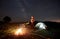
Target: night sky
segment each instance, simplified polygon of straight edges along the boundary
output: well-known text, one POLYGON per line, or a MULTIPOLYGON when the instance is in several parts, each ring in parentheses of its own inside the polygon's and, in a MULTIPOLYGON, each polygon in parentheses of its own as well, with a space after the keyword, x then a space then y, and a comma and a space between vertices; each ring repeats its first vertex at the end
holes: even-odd
POLYGON ((1 21, 3 17, 8 16, 12 18, 12 22, 17 22, 22 21, 29 20, 30 16, 34 15, 33 16, 37 19, 35 20, 42 21, 47 20, 45 21, 49 20, 56 21, 60 22, 59 19, 60 21, 60 1, 58 0, 0 0, 0 19, 1 21))

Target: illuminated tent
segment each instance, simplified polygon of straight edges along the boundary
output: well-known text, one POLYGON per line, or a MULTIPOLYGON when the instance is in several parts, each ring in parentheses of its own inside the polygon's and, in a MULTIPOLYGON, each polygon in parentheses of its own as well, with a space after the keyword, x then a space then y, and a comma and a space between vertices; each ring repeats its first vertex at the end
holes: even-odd
POLYGON ((44 23, 40 22, 36 24, 35 27, 40 30, 46 29, 46 27, 47 27, 44 23))

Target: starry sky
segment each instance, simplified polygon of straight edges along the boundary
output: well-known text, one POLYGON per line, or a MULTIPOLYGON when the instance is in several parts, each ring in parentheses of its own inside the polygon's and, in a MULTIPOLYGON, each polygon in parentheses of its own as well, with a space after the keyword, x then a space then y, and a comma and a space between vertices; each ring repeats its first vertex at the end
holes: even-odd
POLYGON ((14 22, 26 21, 30 19, 30 16, 34 15, 32 16, 34 16, 36 20, 40 21, 40 20, 44 21, 48 20, 49 22, 49 20, 53 21, 57 21, 60 22, 60 1, 58 0, 0 0, 0 20, 4 19, 2 18, 6 16, 12 17, 11 18, 13 23, 14 22))

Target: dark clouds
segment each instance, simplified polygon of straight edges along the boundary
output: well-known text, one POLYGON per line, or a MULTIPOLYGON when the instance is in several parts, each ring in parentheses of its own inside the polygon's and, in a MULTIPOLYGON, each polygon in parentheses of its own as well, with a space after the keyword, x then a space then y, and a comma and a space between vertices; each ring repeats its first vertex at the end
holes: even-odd
POLYGON ((36 20, 48 20, 57 19, 55 18, 60 19, 60 1, 58 0, 1 0, 0 3, 0 14, 1 12, 0 17, 2 17, 6 16, 6 15, 11 17, 12 19, 12 20, 16 21, 16 20, 20 21, 18 20, 28 20, 31 15, 34 15, 36 18, 36 20))

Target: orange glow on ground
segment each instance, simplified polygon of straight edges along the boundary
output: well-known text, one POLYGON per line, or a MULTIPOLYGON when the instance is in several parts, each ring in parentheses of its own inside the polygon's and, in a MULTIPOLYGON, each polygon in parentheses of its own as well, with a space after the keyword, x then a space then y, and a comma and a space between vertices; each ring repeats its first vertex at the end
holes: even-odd
POLYGON ((20 28, 15 31, 15 35, 25 35, 27 33, 27 29, 25 28, 20 28))

